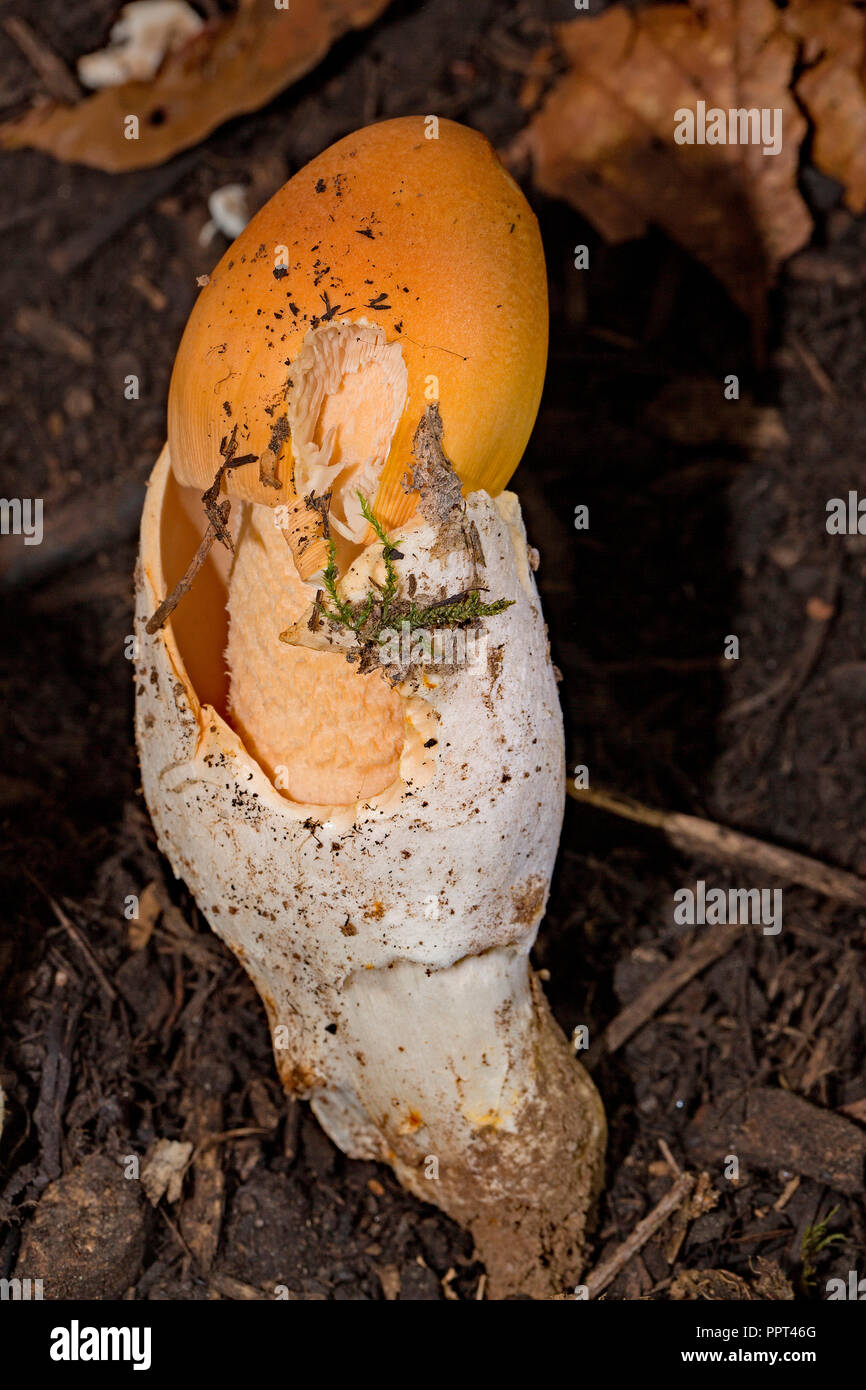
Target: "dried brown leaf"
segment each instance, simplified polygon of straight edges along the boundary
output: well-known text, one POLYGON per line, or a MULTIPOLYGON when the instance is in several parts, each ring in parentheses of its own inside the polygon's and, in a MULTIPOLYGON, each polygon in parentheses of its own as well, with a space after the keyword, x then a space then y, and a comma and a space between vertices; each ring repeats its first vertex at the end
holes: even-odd
POLYGON ((758 1256, 750 1265, 754 1278, 749 1282, 741 1276, 724 1269, 682 1270, 674 1279, 668 1292, 668 1298, 673 1301, 791 1301, 794 1296, 791 1285, 775 1262, 758 1256))
POLYGON ((672 1301, 752 1301, 756 1296, 749 1284, 740 1276, 724 1269, 707 1269, 705 1270, 683 1270, 675 1277, 668 1291, 668 1298, 672 1301))
POLYGON ((793 1301, 794 1292, 790 1282, 775 1261, 757 1255, 749 1264, 754 1275, 752 1286, 758 1299, 768 1301, 793 1301))
POLYGON ((182 1191, 183 1179, 194 1147, 190 1141, 179 1141, 159 1138, 150 1145, 141 1170, 142 1185, 152 1205, 156 1206, 164 1195, 172 1205, 179 1200, 182 1191))
POLYGON ((843 0, 791 0, 784 22, 787 29, 802 41, 804 60, 811 64, 797 82, 796 93, 814 126, 812 160, 818 168, 844 185, 846 201, 850 209, 858 214, 866 210, 866 33, 866 14, 843 0))
POLYGON ((292 0, 288 9, 276 8, 273 0, 244 0, 235 15, 208 24, 184 46, 166 57, 153 82, 132 82, 100 91, 75 106, 55 103, 36 108, 19 119, 0 126, 0 143, 7 148, 35 147, 62 159, 116 173, 161 164, 182 150, 196 144, 227 119, 263 106, 285 87, 312 69, 345 31, 370 25, 385 9, 390 0, 292 0), (126 139, 126 120, 131 115, 138 116, 138 139, 126 139))
POLYGON ((160 902, 155 883, 149 882, 140 895, 137 918, 130 920, 128 927, 128 943, 130 951, 140 951, 147 945, 162 911, 162 906, 160 902))
POLYGON ((808 241, 812 221, 796 187, 798 154, 807 125, 789 89, 799 40, 782 26, 783 14, 768 0, 692 0, 691 6, 661 5, 632 13, 617 5, 597 18, 580 18, 558 27, 558 40, 568 63, 519 143, 531 155, 536 183, 544 192, 567 199, 612 243, 642 235, 654 223, 710 268, 745 312, 759 316, 780 263, 808 241), (783 138, 779 154, 767 154, 756 144, 677 144, 675 138, 677 110, 696 110, 699 100, 725 111, 747 108, 781 109, 783 138))

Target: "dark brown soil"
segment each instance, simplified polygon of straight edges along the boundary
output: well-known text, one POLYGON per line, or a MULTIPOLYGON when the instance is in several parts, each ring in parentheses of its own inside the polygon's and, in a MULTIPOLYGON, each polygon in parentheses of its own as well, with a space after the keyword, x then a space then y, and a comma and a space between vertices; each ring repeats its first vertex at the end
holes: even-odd
MULTIPOLYGON (((144 479, 162 443, 169 369, 197 284, 224 248, 198 245, 209 192, 233 180, 248 183, 253 211, 306 159, 359 124, 391 115, 430 111, 468 121, 503 148, 523 122, 517 98, 526 57, 571 4, 398 0, 375 28, 342 41, 317 71, 262 112, 230 124, 172 170, 113 177, 24 154, 0 156, 1 492, 45 499, 46 541, 6 569, 0 624, 3 712, 0 981, 0 1077, 9 1109, 0 1154, 0 1278, 14 1268, 23 1229, 33 1249, 53 1237, 52 1269, 79 1290, 76 1247, 63 1220, 39 1221, 40 1201, 62 1216, 111 1177, 94 1154, 122 1166, 161 1139, 211 1140, 178 1201, 110 1203, 118 1237, 94 1265, 85 1297, 112 1296, 119 1284, 141 1299, 249 1298, 280 1284, 302 1299, 476 1298, 482 1271, 463 1232, 401 1192, 387 1170, 343 1158, 306 1112, 279 1095, 263 1010, 249 982, 160 861, 138 787, 128 660, 134 535, 144 479), (142 949, 132 951, 123 903, 152 885, 173 904, 142 949), (126 375, 141 377, 141 400, 124 400, 126 375)), ((756 367, 749 326, 706 273, 659 236, 612 251, 569 209, 537 199, 553 293, 551 362, 542 413, 516 483, 542 564, 538 575, 562 682, 570 765, 588 764, 593 785, 715 820, 866 876, 866 538, 827 536, 825 503, 858 487, 866 454, 866 224, 842 211, 838 189, 806 167, 802 187, 818 225, 813 246, 788 266, 773 302, 767 365, 756 367), (730 372, 764 414, 765 448, 720 385, 730 372), (801 659, 814 599, 826 603, 823 638, 811 663, 801 659), (590 272, 572 270, 577 243, 590 245, 590 272), (573 529, 576 505, 589 505, 590 531, 573 529), (740 660, 721 658, 726 635, 739 637, 740 660), (786 676, 775 698, 743 704, 786 676)), ((586 1022, 592 1038, 702 931, 674 925, 673 893, 696 883, 784 888, 784 930, 776 937, 752 930, 594 1071, 610 1117, 609 1175, 591 1265, 614 1249, 670 1187, 670 1161, 708 1171, 719 1200, 679 1229, 671 1222, 617 1276, 608 1298, 667 1297, 682 1271, 723 1270, 777 1290, 779 1270, 800 1298, 822 1297, 826 1280, 861 1265, 866 1244, 862 1151, 866 1120, 864 914, 806 890, 685 860, 648 831, 570 803, 551 902, 534 957, 564 1030, 586 1022), (723 1173, 738 1124, 749 1124, 748 1158, 735 1185, 723 1173), (803 1237, 824 1218, 839 1237, 804 1265, 803 1237), (725 1118, 730 1095, 751 1098, 751 1119, 725 1118), (779 1112, 778 1091, 801 1098, 810 1108, 779 1112), (841 1163, 837 1120, 850 1144, 841 1163)), ((104 42, 114 0, 17 0, 16 5, 67 62, 104 42)), ((0 104, 11 112, 40 94, 39 80, 0 29, 0 104)))

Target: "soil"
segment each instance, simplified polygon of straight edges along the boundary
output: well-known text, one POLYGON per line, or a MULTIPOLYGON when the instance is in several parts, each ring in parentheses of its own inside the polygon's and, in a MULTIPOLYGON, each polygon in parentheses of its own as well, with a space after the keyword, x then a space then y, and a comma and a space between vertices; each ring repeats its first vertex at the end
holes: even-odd
MULTIPOLYGON (((166 392, 174 352, 198 286, 226 245, 200 246, 208 193, 232 181, 247 183, 253 211, 308 158, 358 125, 391 115, 431 111, 473 124, 504 149, 525 120, 518 97, 529 56, 571 4, 397 0, 373 29, 343 39, 316 71, 261 112, 231 123, 170 169, 113 177, 26 153, 0 156, 0 304, 3 495, 44 498, 46 540, 4 564, 0 616, 0 682, 5 725, 0 856, 0 1078, 8 1106, 0 1153, 0 1278, 14 1270, 22 1236, 80 1296, 184 1299, 272 1297, 275 1283, 299 1299, 470 1299, 483 1295, 483 1271, 464 1232, 401 1191, 387 1169, 346 1159, 277 1084, 263 1010, 249 982, 159 857, 138 787, 128 660, 135 533, 144 481, 163 440, 166 392), (122 1167, 151 1155, 158 1139, 204 1145, 180 1192, 131 1200, 122 1167), (92 1201, 109 1210, 114 1232, 81 1274, 72 1210, 86 1233, 92 1201), (140 377, 140 399, 125 399, 127 376, 140 377), (137 923, 124 916, 130 895, 143 903, 137 923)), ((801 186, 817 224, 812 246, 788 264, 772 300, 766 353, 756 359, 751 326, 704 270, 660 236, 609 249, 572 210, 532 195, 548 253, 552 306, 550 369, 538 426, 515 481, 541 562, 538 574, 565 708, 569 765, 589 767, 592 785, 714 820, 866 876, 866 538, 827 535, 826 502, 857 487, 866 450, 866 224, 844 211, 840 189, 805 165, 801 186), (734 372, 753 408, 723 400, 722 381, 734 372), (573 270, 574 246, 590 247, 590 272, 573 270), (578 505, 589 507, 589 530, 574 529, 578 505), (723 657, 727 637, 739 638, 739 659, 723 657)), ((714 1297, 713 1287, 746 1289, 732 1296, 822 1298, 828 1277, 847 1277, 866 1249, 863 1161, 866 1115, 865 913, 791 884, 765 881, 784 890, 784 929, 776 936, 749 929, 613 1053, 588 1053, 610 1122, 607 1182, 588 1265, 608 1257, 669 1189, 673 1165, 709 1173, 701 1208, 668 1222, 606 1288, 607 1299, 714 1297), (745 1157, 736 1183, 724 1171, 734 1133, 745 1157)), ((534 957, 563 1030, 587 1024, 591 1041, 703 931, 674 923, 674 893, 688 885, 755 886, 754 877, 682 857, 653 832, 570 802, 552 894, 534 957)), ((104 43, 114 0, 18 0, 15 7, 67 63, 104 43)), ((11 114, 44 93, 40 80, 0 28, 0 105, 11 114)))

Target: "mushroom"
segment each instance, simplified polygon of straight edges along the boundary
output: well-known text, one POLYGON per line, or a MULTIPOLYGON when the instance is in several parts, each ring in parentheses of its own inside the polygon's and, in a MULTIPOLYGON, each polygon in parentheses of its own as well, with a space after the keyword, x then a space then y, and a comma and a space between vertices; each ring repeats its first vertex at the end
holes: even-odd
POLYGON ((147 487, 137 579, 137 732, 143 787, 161 847, 215 931, 243 962, 266 1006, 280 1079, 291 1094, 307 1098, 325 1131, 347 1155, 389 1162, 403 1186, 469 1228, 488 1271, 490 1297, 558 1295, 579 1276, 585 1233, 601 1180, 606 1126, 599 1096, 553 1019, 528 959, 546 903, 564 807, 564 745, 556 684, 518 500, 504 488, 521 457, 539 404, 547 349, 546 277, 537 221, 484 137, 455 123, 419 117, 385 121, 341 140, 294 176, 253 219, 221 260, 194 307, 177 356, 169 397, 168 440, 147 487))
POLYGON ((109 45, 104 49, 82 56, 77 63, 78 76, 83 86, 94 89, 117 86, 130 81, 147 82, 153 79, 167 54, 180 48, 204 28, 204 21, 186 0, 135 0, 122 8, 120 16, 111 29, 109 45))

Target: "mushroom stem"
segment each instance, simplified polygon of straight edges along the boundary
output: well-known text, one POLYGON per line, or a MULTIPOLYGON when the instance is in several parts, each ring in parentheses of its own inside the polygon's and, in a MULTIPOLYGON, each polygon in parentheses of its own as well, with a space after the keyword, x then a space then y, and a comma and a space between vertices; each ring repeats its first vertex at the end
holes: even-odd
POLYGON ((529 967, 525 947, 505 946, 467 957, 439 971, 408 959, 384 969, 352 975, 343 987, 343 1045, 352 1060, 352 1087, 319 1091, 311 1102, 317 1117, 335 1143, 353 1157, 387 1159, 408 1191, 438 1206, 471 1231, 489 1276, 489 1297, 498 1299, 517 1292, 540 1299, 564 1292, 580 1275, 584 1231, 601 1185, 605 1122, 600 1100, 586 1073, 577 1065, 529 967))

